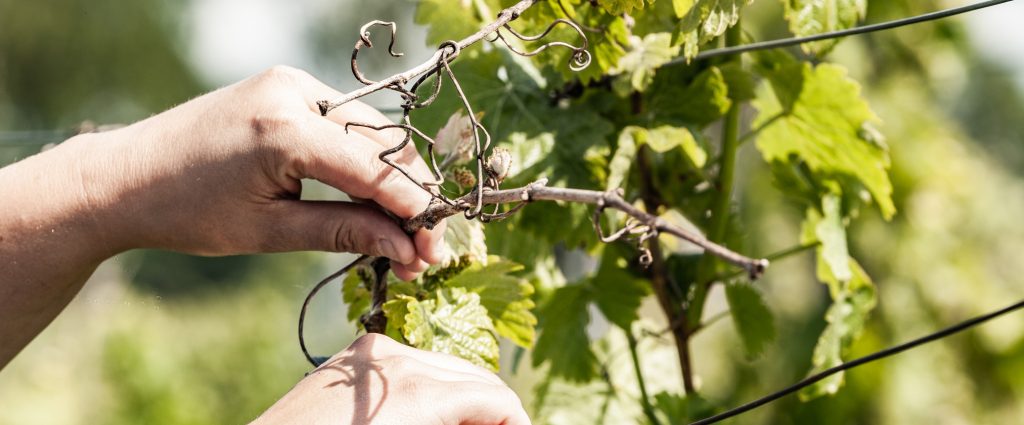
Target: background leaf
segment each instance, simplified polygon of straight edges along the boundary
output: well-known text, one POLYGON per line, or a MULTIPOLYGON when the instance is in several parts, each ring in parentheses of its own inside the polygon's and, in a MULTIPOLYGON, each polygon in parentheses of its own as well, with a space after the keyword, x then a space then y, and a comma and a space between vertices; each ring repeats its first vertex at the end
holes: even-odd
POLYGON ((784 73, 789 66, 780 68, 769 76, 770 83, 762 86, 754 103, 759 112, 753 126, 766 125, 757 136, 757 146, 765 160, 771 162, 791 163, 797 160, 805 162, 818 181, 837 180, 843 185, 843 192, 857 193, 859 183, 868 190, 885 218, 890 218, 896 213, 892 197, 892 186, 887 171, 889 164, 888 151, 860 137, 864 124, 878 119, 860 96, 860 86, 846 76, 845 69, 837 65, 823 64, 813 67, 809 64, 801 64, 802 71, 795 75, 784 73), (791 104, 791 108, 783 108, 787 104, 791 104))
MULTIPOLYGON (((792 33, 799 37, 814 35, 854 27, 859 21, 865 17, 867 9, 867 0, 783 0, 785 7, 785 17, 789 22, 789 26, 792 33)), ((827 54, 841 39, 831 39, 802 44, 801 48, 808 53, 820 56, 827 54)))
POLYGON ((550 376, 563 378, 571 382, 584 382, 592 380, 597 375, 598 363, 596 356, 590 347, 590 342, 585 329, 590 321, 588 309, 590 294, 588 288, 582 285, 569 285, 557 289, 539 311, 542 329, 533 351, 532 360, 534 368, 547 363, 550 376))
POLYGON ((768 308, 760 292, 748 282, 734 282, 726 285, 725 290, 733 323, 742 342, 747 359, 751 360, 761 357, 776 336, 774 316, 768 308))

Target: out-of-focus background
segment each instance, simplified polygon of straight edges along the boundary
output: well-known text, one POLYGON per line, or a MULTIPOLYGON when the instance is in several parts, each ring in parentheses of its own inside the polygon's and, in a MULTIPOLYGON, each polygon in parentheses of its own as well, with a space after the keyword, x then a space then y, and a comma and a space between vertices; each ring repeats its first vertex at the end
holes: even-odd
MULTIPOLYGON (((854 354, 871 352, 1024 297, 1024 63, 1024 2, 1015 2, 960 18, 844 41, 832 56, 864 84, 866 97, 885 122, 882 130, 891 146, 899 216, 891 223, 867 217, 852 233, 852 249, 878 283, 880 304, 854 354)), ((129 252, 105 263, 68 309, 0 374, 0 424, 150 423, 155 424, 241 423, 253 419, 309 370, 297 348, 295 330, 298 307, 309 285, 347 260, 344 255, 304 253, 205 259, 157 251, 129 252)), ((0 0, 0 166, 19 160, 67 137, 83 120, 101 124, 130 123, 280 63, 303 68, 341 91, 356 87, 346 64, 359 25, 374 18, 399 21, 399 49, 408 53, 403 59, 368 61, 362 68, 380 76, 425 59, 424 30, 410 23, 415 4, 409 1, 135 0, 0 0)), ((927 424, 1024 423, 1024 317, 1017 314, 964 335, 850 372, 847 387, 836 396, 804 404, 791 397, 735 423, 856 423, 927 424)), ((779 341, 764 359, 749 364, 741 356, 732 328, 720 325, 703 332, 693 344, 704 397, 729 406, 792 382, 807 371, 827 300, 814 280, 809 257, 776 264, 762 285, 778 321, 779 341)), ((797 232, 792 214, 762 212, 787 210, 770 193, 767 174, 745 174, 744 205, 764 208, 747 208, 753 248, 785 246, 797 232)), ((324 295, 313 306, 310 340, 315 352, 331 355, 352 340, 356 330, 345 322, 340 297, 324 295)), ((872 22, 960 5, 967 1, 876 0, 870 3, 868 22, 872 22)), ((784 36, 780 2, 759 0, 744 13, 759 38, 784 36)), ((647 346, 645 370, 655 388, 671 362, 658 362, 663 346, 647 346)), ((529 404, 532 379, 503 372, 529 404)), ((756 161, 756 153, 748 149, 746 160, 756 161)))

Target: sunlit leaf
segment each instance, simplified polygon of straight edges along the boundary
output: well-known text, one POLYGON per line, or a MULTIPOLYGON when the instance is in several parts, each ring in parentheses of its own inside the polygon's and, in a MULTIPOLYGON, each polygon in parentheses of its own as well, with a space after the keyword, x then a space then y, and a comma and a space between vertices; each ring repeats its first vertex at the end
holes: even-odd
POLYGON ((364 283, 365 276, 361 275, 361 271, 357 269, 347 274, 344 279, 342 285, 342 296, 343 300, 347 306, 347 317, 349 321, 356 322, 360 316, 369 310, 371 301, 371 295, 364 283))
POLYGON ((479 295, 481 305, 487 309, 487 313, 494 325, 495 331, 520 346, 530 348, 533 344, 537 320, 531 311, 535 305, 532 299, 533 287, 524 279, 511 274, 522 270, 524 266, 496 257, 491 257, 487 264, 474 263, 455 276, 445 282, 445 286, 462 288, 479 295))
POLYGON ((433 298, 419 301, 410 300, 407 305, 408 313, 402 328, 405 338, 411 345, 421 349, 450 354, 496 371, 498 367, 498 344, 493 333, 494 328, 485 308, 480 305, 480 298, 478 294, 459 288, 448 288, 433 292, 433 298))
MULTIPOLYGON (((753 0, 691 0, 692 5, 682 18, 678 30, 678 38, 683 45, 683 53, 685 57, 692 58, 696 56, 701 45, 725 33, 728 28, 737 23, 743 6, 750 4, 753 0)), ((685 6, 686 0, 680 2, 675 8, 678 14, 679 9, 685 6)))
POLYGON ((444 236, 444 258, 438 267, 446 267, 453 264, 458 264, 463 258, 475 263, 487 264, 488 259, 486 242, 482 224, 476 220, 467 220, 463 215, 456 215, 445 220, 447 225, 444 236))
MULTIPOLYGON (((824 260, 819 253, 817 270, 819 279, 835 288, 839 288, 837 293, 833 293, 833 304, 826 313, 825 319, 828 324, 820 336, 812 357, 813 368, 811 374, 842 364, 844 354, 860 334, 864 327, 869 313, 876 306, 876 290, 870 278, 857 262, 851 258, 849 264, 853 277, 847 282, 839 282, 831 272, 831 268, 824 264, 824 260)), ((823 395, 836 393, 843 383, 844 373, 837 373, 802 390, 799 395, 804 401, 823 395)))
MULTIPOLYGON (((790 163, 796 160, 805 162, 817 180, 854 181, 864 186, 871 194, 884 218, 891 218, 895 212, 892 196, 892 186, 888 175, 889 159, 888 152, 877 145, 861 138, 861 129, 865 123, 878 120, 860 95, 860 85, 847 77, 845 69, 837 65, 823 64, 813 67, 809 63, 770 71, 771 84, 762 86, 754 103, 759 112, 753 126, 768 125, 758 134, 757 145, 766 161, 773 162, 790 163), (784 71, 798 68, 802 71, 794 75, 784 71)), ((857 187, 843 186, 843 192, 856 193, 857 187)))
POLYGON ((615 84, 616 90, 625 95, 632 91, 643 91, 650 85, 658 68, 678 55, 679 47, 672 44, 672 35, 666 32, 649 34, 643 37, 633 36, 629 39, 629 47, 626 53, 619 61, 618 65, 613 69, 613 73, 621 75, 615 84))
MULTIPOLYGON (((809 36, 854 27, 865 16, 867 7, 867 0, 783 0, 785 7, 785 16, 789 23, 790 30, 797 36, 809 36)), ((817 55, 824 55, 833 48, 840 39, 832 39, 802 44, 801 47, 805 52, 817 55)))

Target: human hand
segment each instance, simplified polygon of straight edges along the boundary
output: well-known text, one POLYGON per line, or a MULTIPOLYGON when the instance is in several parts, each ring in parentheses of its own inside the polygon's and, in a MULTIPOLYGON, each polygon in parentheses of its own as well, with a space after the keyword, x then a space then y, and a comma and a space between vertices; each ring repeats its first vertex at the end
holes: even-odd
POLYGON ((366 424, 447 425, 524 425, 531 423, 517 395, 494 374, 468 362, 450 355, 419 350, 400 344, 384 335, 369 334, 361 337, 345 350, 334 356, 305 378, 253 423, 260 424, 292 423, 361 425, 366 424))
MULTIPOLYGON (((378 208, 353 202, 299 201, 302 178, 315 178, 356 198, 373 201, 400 218, 409 218, 427 208, 430 197, 424 190, 376 157, 380 152, 397 144, 405 135, 400 130, 378 131, 354 126, 346 130, 345 123, 391 124, 387 118, 367 105, 354 101, 332 112, 328 118, 321 117, 314 102, 340 94, 303 71, 285 67, 277 67, 238 83, 215 91, 133 125, 112 132, 86 136, 100 139, 105 165, 117 174, 97 172, 95 178, 114 181, 93 186, 92 200, 119 229, 111 233, 112 243, 126 249, 140 247, 160 248, 205 255, 311 250, 355 252, 391 258, 394 273, 405 280, 442 259, 439 244, 445 226, 421 230, 410 238, 378 208)), ((422 182, 433 178, 412 144, 393 157, 422 182)))

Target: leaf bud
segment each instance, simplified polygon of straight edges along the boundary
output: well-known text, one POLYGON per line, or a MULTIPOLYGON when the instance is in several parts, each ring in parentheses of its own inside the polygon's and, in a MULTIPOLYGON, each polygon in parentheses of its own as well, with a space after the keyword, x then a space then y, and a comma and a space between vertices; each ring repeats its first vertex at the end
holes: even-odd
POLYGON ((509 150, 501 147, 495 147, 486 162, 486 170, 489 176, 494 179, 496 183, 499 183, 506 178, 510 170, 512 161, 512 157, 509 150))

